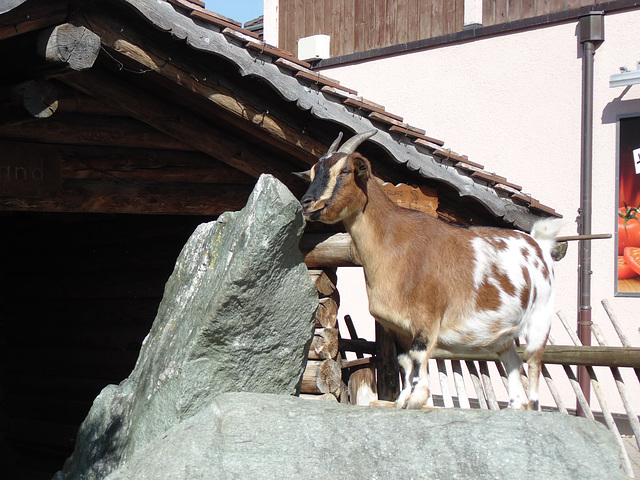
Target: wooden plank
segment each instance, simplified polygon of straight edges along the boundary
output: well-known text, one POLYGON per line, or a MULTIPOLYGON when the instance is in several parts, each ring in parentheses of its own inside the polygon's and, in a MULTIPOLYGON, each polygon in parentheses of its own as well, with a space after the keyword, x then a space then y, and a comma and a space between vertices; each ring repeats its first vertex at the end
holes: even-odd
POLYGON ((418 40, 420 40, 420 14, 419 3, 422 3, 418 0, 404 0, 406 5, 407 15, 407 42, 418 40))
MULTIPOLYGON (((142 181, 162 183, 166 182, 255 185, 255 178, 199 152, 191 152, 134 148, 103 147, 99 149, 87 146, 71 145, 54 145, 64 159, 61 164, 61 176, 66 179, 109 180, 128 182, 142 181)), ((0 141, 0 147, 4 143, 0 141)))
POLYGON ((305 8, 309 9, 313 16, 313 28, 312 35, 321 34, 327 34, 325 24, 326 13, 325 12, 325 3, 322 1, 305 0, 305 8))
POLYGON ((460 10, 460 6, 457 1, 453 0, 443 1, 443 34, 451 34, 457 32, 456 25, 456 18, 460 10))
POLYGON ((507 0, 508 14, 508 21, 515 21, 519 20, 523 18, 523 0, 507 0))
MULTIPOLYGON (((621 457, 623 461, 623 467, 628 477, 633 477, 633 469, 617 426, 609 408, 596 374, 592 366, 585 366, 590 378, 592 388, 597 398, 601 408, 603 416, 608 427, 613 433, 621 452, 621 457)), ((558 316, 563 324, 567 332, 576 346, 582 346, 581 342, 577 335, 569 324, 568 320, 558 311, 558 316)))
POLYGON ((98 145, 121 147, 164 149, 173 150, 194 150, 183 142, 151 128, 138 120, 126 117, 101 117, 85 115, 74 115, 57 112, 54 116, 29 123, 27 128, 23 127, 27 124, 13 125, 0 127, 0 135, 7 138, 53 144, 98 145))
POLYGON ((537 0, 522 0, 522 18, 529 18, 533 17, 537 15, 537 0))
MULTIPOLYGON (((626 386, 619 369, 616 367, 611 367, 610 369, 615 381, 617 388, 626 411, 628 420, 635 437, 639 450, 640 448, 640 423, 634 409, 630 398, 627 392, 626 386)), ((594 323, 591 327, 594 336, 600 345, 604 347, 607 343, 600 327, 594 323)))
POLYGON ((379 48, 383 46, 385 41, 386 12, 387 0, 376 0, 374 3, 374 21, 371 42, 371 48, 379 48))
POLYGON ((398 0, 387 0, 385 11, 384 24, 384 34, 382 47, 387 46, 393 45, 397 44, 396 38, 397 18, 397 6, 398 0))
POLYGON ((363 15, 364 20, 363 29, 363 45, 362 50, 364 51, 376 48, 376 30, 375 32, 376 24, 376 2, 374 1, 364 0, 363 15))
MULTIPOLYGON (((581 346, 547 345, 542 362, 546 364, 560 364, 586 366, 606 366, 640 368, 640 347, 591 346, 581 346)), ((470 361, 499 361, 497 354, 481 353, 452 353, 442 349, 435 349, 433 358, 452 359, 470 361)), ((520 357, 525 361, 524 351, 526 346, 522 345, 516 349, 520 357)))
POLYGON ((436 37, 445 34, 444 17, 444 2, 447 0, 433 0, 431 4, 431 36, 436 37))
POLYGON ((395 28, 396 32, 395 37, 395 44, 402 44, 408 42, 409 36, 409 5, 408 7, 409 0, 396 0, 396 17, 395 28))
POLYGON ((496 24, 496 0, 483 0, 482 7, 482 22, 484 26, 488 26, 496 24))
POLYGON ((343 41, 342 48, 343 55, 350 54, 355 51, 355 32, 356 28, 355 21, 355 0, 342 0, 343 3, 342 8, 341 22, 342 24, 341 29, 343 41))
POLYGON ((426 39, 431 38, 432 34, 431 11, 432 7, 432 3, 440 0, 426 0, 418 3, 419 9, 418 15, 419 19, 419 39, 426 39))
POLYGON ((346 51, 344 47, 345 41, 344 23, 342 18, 344 10, 344 0, 332 0, 331 15, 331 50, 332 56, 336 56, 343 55, 346 51))
POLYGON ((353 52, 361 52, 367 50, 365 31, 369 20, 366 16, 365 10, 366 0, 353 0, 354 16, 354 41, 353 52))
POLYGON ((454 380, 454 384, 456 389, 459 407, 465 409, 470 409, 470 403, 467 394, 465 386, 462 365, 460 361, 452 361, 452 368, 454 380))
POLYGON ((495 24, 500 24, 508 22, 508 0, 496 0, 495 5, 495 24))
POLYGON ((185 215, 208 215, 215 217, 227 211, 236 211, 243 208, 251 191, 250 186, 199 184, 169 184, 165 187, 161 185, 125 184, 114 182, 97 181, 93 182, 67 180, 60 191, 42 198, 14 197, 0 197, 0 211, 49 212, 113 213, 140 214, 185 215))
POLYGON ((489 371, 487 361, 479 361, 480 376, 487 401, 488 408, 491 410, 499 410, 500 408, 493 390, 492 383, 489 371))
POLYGON ((436 361, 438 376, 441 388, 442 396, 445 408, 453 408, 454 406, 453 399, 450 390, 447 372, 445 362, 442 358, 436 361))
POLYGON ((486 398, 481 379, 475 364, 473 361, 465 361, 468 370, 474 387, 479 405, 481 409, 488 409, 486 398))

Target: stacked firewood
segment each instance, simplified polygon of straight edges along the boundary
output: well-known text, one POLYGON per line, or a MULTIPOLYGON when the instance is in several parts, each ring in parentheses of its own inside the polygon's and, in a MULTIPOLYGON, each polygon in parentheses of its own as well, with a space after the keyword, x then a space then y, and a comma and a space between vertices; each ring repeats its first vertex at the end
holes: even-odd
POLYGON ((321 270, 310 270, 310 274, 315 281, 318 290, 319 304, 316 313, 316 320, 313 339, 310 349, 306 368, 303 375, 301 391, 301 396, 307 398, 336 400, 347 403, 347 389, 342 380, 342 360, 339 351, 339 336, 337 315, 339 303, 339 296, 336 285, 337 279, 335 267, 321 270))

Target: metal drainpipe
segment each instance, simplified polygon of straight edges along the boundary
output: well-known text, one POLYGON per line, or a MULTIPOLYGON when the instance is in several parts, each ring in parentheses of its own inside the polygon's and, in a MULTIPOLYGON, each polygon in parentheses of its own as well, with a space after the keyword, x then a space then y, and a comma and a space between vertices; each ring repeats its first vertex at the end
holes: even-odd
MULTIPOLYGON (((593 93, 594 61, 595 51, 604 40, 604 12, 598 11, 593 11, 579 18, 579 40, 582 45, 583 60, 582 65, 582 88, 581 141, 581 190, 580 207, 578 221, 578 230, 580 235, 590 235, 592 219, 592 159, 593 129, 593 93)), ((579 240, 578 292, 578 335, 583 345, 591 345, 591 240, 579 240)), ((579 367, 578 378, 588 403, 590 399, 590 379, 585 367, 579 367)), ((585 416, 578 404, 578 415, 585 416)))

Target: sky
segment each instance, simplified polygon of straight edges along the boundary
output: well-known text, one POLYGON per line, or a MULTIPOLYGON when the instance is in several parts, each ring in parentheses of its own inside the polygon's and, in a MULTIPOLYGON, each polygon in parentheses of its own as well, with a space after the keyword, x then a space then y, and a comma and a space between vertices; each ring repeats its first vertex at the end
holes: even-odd
POLYGON ((243 24, 258 17, 263 14, 263 0, 205 0, 206 4, 206 9, 230 18, 242 23, 243 24))

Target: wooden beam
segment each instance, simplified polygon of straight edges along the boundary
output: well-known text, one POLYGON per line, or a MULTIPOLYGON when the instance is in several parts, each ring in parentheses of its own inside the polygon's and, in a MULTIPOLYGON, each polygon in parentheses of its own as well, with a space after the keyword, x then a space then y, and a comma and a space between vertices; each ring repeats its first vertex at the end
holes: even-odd
POLYGON ((100 38, 86 27, 73 25, 67 23, 48 28, 36 35, 25 35, 4 41, 0 46, 0 56, 12 67, 4 70, 0 74, 1 83, 18 82, 33 78, 50 77, 87 69, 92 67, 100 50, 100 38))
POLYGON ((69 69, 75 71, 81 71, 90 68, 94 63, 98 55, 101 46, 100 37, 90 30, 83 26, 77 26, 66 23, 46 30, 38 36, 39 47, 38 52, 46 62, 55 64, 60 63, 66 64, 69 69))
POLYGON ((283 165, 279 168, 277 160, 270 159, 247 146, 247 142, 215 129, 208 123, 196 116, 128 83, 126 79, 115 77, 105 72, 96 72, 92 69, 87 71, 63 77, 59 80, 118 109, 167 135, 180 141, 256 178, 263 173, 272 173, 281 180, 293 177, 288 169, 283 165))
POLYGON ((308 268, 357 266, 361 264, 358 254, 348 233, 326 234, 311 234, 307 233, 302 236, 299 246, 305 262, 308 268))
POLYGON ((31 122, 27 124, 0 126, 0 136, 7 138, 54 144, 99 145, 121 147, 164 149, 185 151, 194 150, 190 146, 176 139, 166 135, 136 120, 126 117, 100 117, 89 115, 72 115, 58 112, 50 118, 31 122))
POLYGON ((226 211, 236 211, 243 208, 251 191, 250 186, 206 184, 167 184, 163 185, 138 183, 95 181, 91 182, 84 180, 78 181, 68 180, 63 182, 61 191, 42 197, 0 197, 0 211, 53 212, 148 214, 193 215, 209 215, 214 218, 226 211))
POLYGON ((0 40, 9 38, 57 24, 65 21, 68 14, 68 0, 27 1, 25 0, 3 0, 0 4, 0 40))
POLYGON ((49 82, 42 80, 31 80, 0 91, 0 126, 18 124, 28 120, 47 118, 51 116, 58 108, 58 94, 56 88, 49 82))
POLYGON ((190 183, 231 184, 254 186, 255 179, 240 171, 199 152, 194 152, 140 148, 103 147, 97 148, 91 146, 69 145, 56 145, 63 157, 61 176, 66 179, 107 180, 117 180, 125 182, 190 183))
MULTIPOLYGON (((640 348, 628 347, 581 346, 547 345, 542 360, 543 364, 555 364, 589 366, 629 367, 640 368, 640 348)), ((452 353, 442 349, 435 349, 433 357, 437 359, 446 359, 472 361, 499 361, 498 354, 482 353, 452 353)), ((524 353, 525 346, 519 346, 516 350, 522 359, 526 360, 524 353)))

